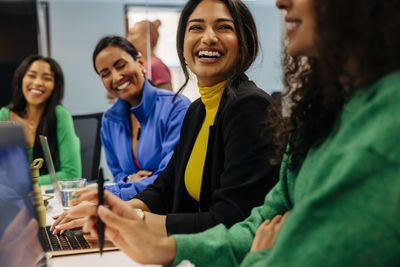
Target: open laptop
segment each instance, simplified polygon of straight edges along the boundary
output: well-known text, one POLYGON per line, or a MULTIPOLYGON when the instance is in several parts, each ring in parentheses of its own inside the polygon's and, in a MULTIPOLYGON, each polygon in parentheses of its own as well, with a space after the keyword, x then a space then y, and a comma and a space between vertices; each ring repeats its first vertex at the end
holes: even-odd
MULTIPOLYGON (((27 241, 22 238, 17 238, 20 234, 24 232, 29 221, 33 218, 37 219, 37 215, 34 205, 32 194, 33 188, 30 168, 28 162, 25 145, 25 137, 21 126, 11 123, 0 122, 0 209, 2 213, 0 217, 0 244, 2 244, 2 239, 10 238, 10 234, 19 233, 11 240, 14 242, 6 242, 9 244, 13 243, 13 246, 23 248, 27 241), (23 211, 28 214, 20 218, 17 216, 23 211), (21 242, 21 244, 16 245, 16 242, 21 242)), ((13 256, 20 257, 25 254, 27 249, 30 251, 44 251, 48 252, 53 256, 58 256, 98 252, 97 239, 92 238, 78 230, 69 231, 65 234, 61 235, 54 235, 49 231, 50 225, 47 228, 31 229, 38 232, 38 242, 33 242, 30 237, 30 243, 36 243, 40 248, 29 247, 22 251, 18 254, 6 256, 2 254, 2 250, 0 245, 0 258, 1 266, 7 266, 7 259, 11 259, 13 256)), ((110 241, 105 241, 104 247, 104 251, 113 250, 118 250, 110 241)), ((52 175, 56 179, 53 163, 50 157, 46 161, 49 166, 48 169, 54 171, 52 175)), ((44 154, 50 155, 49 149, 44 154)))
MULTIPOLYGON (((49 251, 52 256, 58 256, 78 254, 86 253, 99 252, 97 238, 93 238, 79 230, 70 230, 61 235, 53 235, 50 230, 50 226, 45 227, 47 228, 40 229, 40 233, 42 245, 45 251, 49 251)), ((61 204, 61 194, 54 166, 46 136, 40 135, 39 137, 45 159, 56 197, 61 204)), ((119 250, 110 240, 105 240, 103 251, 119 250)))

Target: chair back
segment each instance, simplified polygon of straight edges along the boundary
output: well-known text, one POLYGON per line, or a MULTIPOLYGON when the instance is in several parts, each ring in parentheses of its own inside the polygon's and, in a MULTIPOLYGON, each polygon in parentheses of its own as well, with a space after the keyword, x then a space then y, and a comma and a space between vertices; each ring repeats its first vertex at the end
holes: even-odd
POLYGON ((80 139, 80 143, 82 166, 82 177, 88 180, 96 180, 97 178, 100 161, 101 147, 100 132, 102 113, 92 113, 94 114, 76 115, 72 115, 75 129, 77 135, 80 139))

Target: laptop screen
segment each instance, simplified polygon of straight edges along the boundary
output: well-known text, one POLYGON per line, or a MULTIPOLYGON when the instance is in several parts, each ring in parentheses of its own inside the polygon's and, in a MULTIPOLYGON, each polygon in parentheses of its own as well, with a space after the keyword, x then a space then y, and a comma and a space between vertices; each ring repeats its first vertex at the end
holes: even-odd
POLYGON ((57 180, 56 173, 49 146, 47 139, 47 137, 42 135, 39 135, 39 137, 41 144, 44 156, 52 183, 54 190, 55 195, 60 203, 61 203, 60 187, 57 180))
POLYGON ((1 212, 0 221, 0 261, 2 266, 34 266, 43 251, 37 235, 39 227, 36 218, 32 195, 32 180, 25 147, 25 139, 22 128, 16 124, 4 122, 0 124, 0 208, 1 212), (17 265, 14 264, 18 260, 17 265), (26 253, 28 251, 33 253, 26 253))

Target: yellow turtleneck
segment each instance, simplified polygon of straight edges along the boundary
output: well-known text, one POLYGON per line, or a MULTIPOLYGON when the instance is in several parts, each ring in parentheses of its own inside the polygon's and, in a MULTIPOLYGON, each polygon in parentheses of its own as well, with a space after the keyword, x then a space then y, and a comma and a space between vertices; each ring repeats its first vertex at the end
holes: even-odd
POLYGON ((209 134, 209 127, 214 124, 215 118, 220 102, 223 93, 226 86, 227 81, 225 81, 210 87, 199 87, 199 91, 201 95, 201 100, 205 106, 206 114, 202 125, 197 137, 185 170, 185 185, 188 192, 194 200, 200 201, 200 193, 202 181, 203 171, 207 149, 209 134))

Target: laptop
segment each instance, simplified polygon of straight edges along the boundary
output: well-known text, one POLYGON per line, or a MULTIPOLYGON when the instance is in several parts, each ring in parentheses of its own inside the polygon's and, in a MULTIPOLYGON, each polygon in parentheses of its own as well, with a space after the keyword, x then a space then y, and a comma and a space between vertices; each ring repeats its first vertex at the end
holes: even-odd
MULTIPOLYGON (((14 256, 20 257, 26 254, 26 250, 32 251, 47 252, 52 256, 59 256, 98 252, 97 239, 83 233, 79 230, 71 230, 62 235, 53 235, 49 230, 50 226, 45 227, 38 227, 32 230, 39 234, 33 235, 37 240, 29 238, 30 248, 23 247, 28 241, 22 238, 18 238, 20 233, 23 233, 32 218, 37 220, 37 213, 34 207, 33 188, 30 168, 28 162, 25 145, 25 137, 21 126, 14 123, 6 122, 0 122, 0 209, 2 213, 0 217, 0 258, 1 266, 10 266, 13 264, 7 264, 7 258, 10 262, 14 256), (25 248, 17 254, 18 250, 15 250, 15 255, 6 255, 2 254, 2 245, 12 243, 14 248, 25 248), (12 240, 12 242, 2 243, 10 239, 10 235, 18 233, 12 240), (36 244, 35 248, 30 244, 36 244), (24 216, 19 216, 23 213, 24 216)), ((106 240, 104 246, 104 251, 117 250, 111 241, 106 240)), ((49 170, 53 170, 53 175, 57 184, 53 162, 50 157, 46 159, 49 170)), ((50 155, 49 149, 44 154, 50 155)), ((22 266, 30 266, 30 264, 25 264, 22 266)))
MULTIPOLYGON (((50 252, 52 256, 60 256, 77 254, 99 252, 99 250, 97 238, 94 238, 78 229, 70 230, 61 235, 53 235, 50 229, 50 225, 45 228, 40 229, 40 240, 45 251, 50 252)), ((54 165, 46 136, 41 135, 39 136, 45 160, 54 189, 55 195, 60 204, 61 202, 61 196, 60 187, 57 179, 54 165)), ((105 240, 103 251, 119 250, 110 240, 105 240)))

